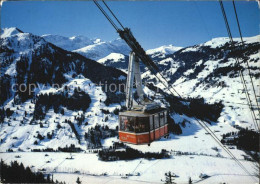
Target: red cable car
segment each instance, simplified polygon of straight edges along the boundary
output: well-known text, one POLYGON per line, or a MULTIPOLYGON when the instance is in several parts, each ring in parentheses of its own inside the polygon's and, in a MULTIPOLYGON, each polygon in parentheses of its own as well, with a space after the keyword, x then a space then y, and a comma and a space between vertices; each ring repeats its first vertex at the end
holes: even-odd
POLYGON ((131 111, 120 112, 119 115, 119 137, 120 141, 129 143, 138 144, 148 144, 155 140, 156 140, 168 134, 167 112, 167 110, 165 109, 156 109, 158 110, 153 110, 149 112, 131 111))
POLYGON ((159 138, 168 134, 167 111, 165 108, 161 108, 161 104, 151 101, 147 98, 145 96, 142 86, 140 67, 140 63, 138 58, 133 51, 131 52, 129 58, 129 62, 127 79, 126 88, 126 103, 127 111, 121 112, 119 114, 119 137, 120 141, 129 143, 138 144, 149 144, 153 141, 159 139, 159 138), (139 99, 134 100, 133 90, 134 82, 134 78, 135 80, 136 92, 139 99), (136 102, 139 101, 139 103, 136 102))
POLYGON ((101 6, 95 1, 94 2, 114 27, 119 34, 119 35, 127 44, 132 50, 129 57, 128 72, 127 76, 126 89, 126 105, 127 111, 119 113, 119 139, 124 142, 127 142, 137 144, 149 143, 167 134, 168 134, 167 114, 167 110, 161 108, 161 104, 152 101, 146 97, 142 88, 141 74, 140 69, 140 61, 144 62, 143 63, 151 73, 155 75, 158 80, 170 91, 169 85, 167 80, 160 74, 159 69, 149 56, 148 56, 144 50, 135 38, 129 28, 124 28, 117 18, 103 0, 105 5, 113 16, 117 21, 123 29, 119 29, 116 25, 105 12, 101 6), (137 105, 134 105, 134 99, 133 92, 137 92, 138 98, 140 98, 136 101, 137 105), (136 87, 136 91, 132 88, 135 86, 136 87), (135 79, 135 85, 133 84, 135 79))

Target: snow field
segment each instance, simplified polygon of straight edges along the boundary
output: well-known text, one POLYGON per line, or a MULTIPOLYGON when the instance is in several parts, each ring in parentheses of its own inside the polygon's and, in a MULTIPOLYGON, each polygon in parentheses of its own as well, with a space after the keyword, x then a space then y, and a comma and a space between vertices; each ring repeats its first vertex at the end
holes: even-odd
MULTIPOLYGON (((198 181, 198 183, 205 183, 208 181, 215 183, 226 182, 234 184, 238 182, 243 183, 252 184, 256 182, 252 177, 248 176, 238 167, 234 161, 229 159, 204 156, 188 155, 190 156, 174 156, 169 159, 162 159, 154 160, 138 159, 130 161, 123 161, 105 162, 98 160, 98 158, 95 154, 79 153, 71 153, 73 154, 65 153, 42 152, 40 153, 19 152, 15 153, 1 153, 1 159, 8 163, 14 160, 21 162, 26 166, 33 166, 32 169, 36 171, 45 168, 47 173, 51 173, 54 174, 54 179, 58 179, 67 183, 75 183, 77 176, 83 181, 94 183, 127 183, 131 182, 142 183, 140 182, 149 183, 164 183, 160 181, 165 179, 164 173, 170 171, 177 175, 174 181, 178 183, 187 183, 190 176, 193 181, 198 181), (199 175, 202 173, 212 176, 204 181, 200 181, 199 175), (123 180, 121 177, 127 174, 134 174, 123 180), (18 154, 22 158, 15 158, 18 154), (141 176, 134 176, 139 172, 141 176), (72 155, 73 159, 65 159, 71 157, 72 155), (102 176, 105 172, 107 176, 102 176), (48 164, 47 161, 51 161, 48 164)), ((253 173, 254 169, 251 162, 246 161, 242 161, 243 165, 253 173)))

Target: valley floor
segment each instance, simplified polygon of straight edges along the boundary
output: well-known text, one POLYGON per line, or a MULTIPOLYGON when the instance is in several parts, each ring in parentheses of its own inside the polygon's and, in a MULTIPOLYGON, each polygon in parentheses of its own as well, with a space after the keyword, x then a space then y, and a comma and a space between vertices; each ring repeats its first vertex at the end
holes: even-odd
MULTIPOLYGON (((174 181, 178 183, 188 183, 189 178, 190 176, 194 183, 232 183, 236 184, 241 183, 245 184, 258 183, 258 178, 246 175, 237 165, 234 161, 228 158, 221 158, 213 156, 187 155, 172 155, 172 157, 168 159, 149 160, 145 159, 139 159, 128 161, 120 161, 108 162, 100 161, 95 153, 79 153, 43 152, 17 152, 13 153, 1 153, 0 156, 6 163, 16 160, 23 163, 26 166, 30 166, 33 171, 36 171, 44 169, 46 173, 52 173, 54 180, 64 181, 67 183, 75 183, 78 176, 83 183, 153 183, 162 183, 165 178, 165 173, 170 171, 176 174, 177 176, 174 181), (202 180, 198 177, 202 173, 208 175, 209 178, 202 180), (125 178, 126 174, 131 175, 125 178), (71 157, 74 159, 65 159, 71 157)), ((253 162, 240 160, 243 165, 252 173, 256 172, 253 162)))

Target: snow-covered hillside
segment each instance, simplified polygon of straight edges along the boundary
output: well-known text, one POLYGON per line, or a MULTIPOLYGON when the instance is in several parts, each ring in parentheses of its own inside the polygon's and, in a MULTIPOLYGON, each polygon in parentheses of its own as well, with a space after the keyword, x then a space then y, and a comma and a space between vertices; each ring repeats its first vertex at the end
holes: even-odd
MULTIPOLYGON (((255 183, 254 179, 246 174, 241 169, 216 143, 195 120, 194 116, 206 122, 219 139, 223 139, 221 135, 232 132, 238 132, 238 127, 254 129, 253 124, 242 87, 235 64, 235 56, 241 61, 243 57, 248 60, 258 95, 259 93, 260 62, 259 49, 259 36, 249 38, 245 38, 245 48, 231 52, 227 38, 216 38, 204 43, 184 48, 169 45, 146 51, 159 67, 166 78, 185 99, 169 96, 166 91, 161 93, 163 100, 153 99, 165 105, 171 105, 170 114, 175 126, 181 128, 178 136, 173 130, 167 138, 162 138, 149 145, 127 145, 131 148, 144 152, 160 152, 165 149, 170 158, 148 160, 143 158, 106 162, 99 160, 97 154, 93 152, 102 147, 108 148, 118 141, 117 133, 118 117, 118 111, 124 108, 125 96, 119 87, 115 91, 107 90, 107 85, 112 84, 118 86, 126 82, 126 72, 128 61, 129 47, 120 39, 109 42, 89 39, 85 37, 73 37, 69 38, 51 35, 39 36, 24 32, 16 28, 6 28, 1 31, 0 45, 1 57, 1 81, 0 118, 1 122, 0 137, 0 157, 7 162, 17 160, 34 169, 35 171, 45 169, 45 172, 54 174, 54 178, 69 183, 75 183, 78 176, 85 182, 97 183, 102 182, 135 183, 161 183, 165 178, 165 173, 170 171, 178 175, 174 180, 178 183, 187 183, 190 176, 196 183, 225 183, 255 183), (193 104, 197 110, 201 108, 206 112, 200 113, 188 113, 183 101, 193 104), (31 151, 55 151, 60 151, 55 153, 36 153, 31 151), (206 174, 210 177, 204 180, 198 177, 201 173, 206 174), (71 155, 64 151, 80 151, 71 155), (215 109, 221 113, 211 111, 215 109)), ((159 94, 154 91, 154 86, 164 88, 142 64, 143 80, 148 83, 144 88, 145 93, 152 98, 159 94)), ((230 146, 230 150, 245 166, 251 174, 257 172, 253 162, 243 159, 250 154, 234 146, 230 146)), ((245 63, 241 63, 251 95, 252 91, 245 63)), ((239 49, 239 39, 235 39, 236 43, 236 49, 239 49)))
MULTIPOLYGON (((260 36, 254 36, 256 37, 245 38, 245 48, 241 47, 239 38, 234 39, 235 43, 235 51, 230 51, 230 46, 228 38, 216 38, 205 43, 181 49, 168 57, 158 62, 159 65, 163 71, 163 75, 172 83, 174 88, 184 97, 190 97, 194 98, 203 97, 208 103, 213 103, 221 100, 225 107, 218 122, 227 122, 233 125, 237 125, 250 128, 255 129, 246 99, 241 80, 239 76, 238 67, 236 64, 236 57, 240 63, 251 97, 253 104, 256 105, 256 100, 260 101, 260 99, 255 99, 253 95, 253 89, 250 81, 249 74, 247 69, 246 60, 248 61, 257 95, 260 93, 260 64, 259 48, 260 44, 260 36)), ((148 81, 150 78, 147 71, 144 76, 148 81)), ((255 109, 255 113, 258 114, 257 109, 255 109)))

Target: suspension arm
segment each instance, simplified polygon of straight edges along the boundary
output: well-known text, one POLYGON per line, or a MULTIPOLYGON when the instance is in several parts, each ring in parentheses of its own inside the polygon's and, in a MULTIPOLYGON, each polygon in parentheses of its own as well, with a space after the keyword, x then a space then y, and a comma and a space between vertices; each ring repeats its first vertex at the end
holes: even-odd
POLYGON ((128 45, 136 54, 140 60, 144 63, 153 74, 157 74, 159 71, 159 69, 149 56, 148 56, 144 50, 135 38, 129 28, 125 28, 124 30, 119 29, 118 32, 120 36, 128 45))

